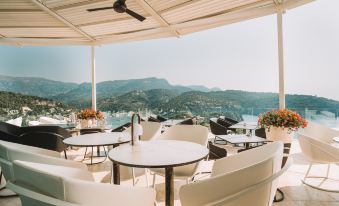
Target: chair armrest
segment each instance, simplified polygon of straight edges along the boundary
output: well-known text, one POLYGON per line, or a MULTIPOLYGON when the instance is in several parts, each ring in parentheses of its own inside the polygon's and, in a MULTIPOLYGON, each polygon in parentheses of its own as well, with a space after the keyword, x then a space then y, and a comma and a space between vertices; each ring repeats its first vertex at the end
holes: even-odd
POLYGON ((61 166, 67 167, 80 169, 86 171, 88 170, 87 165, 83 164, 83 163, 70 160, 68 160, 61 158, 52 157, 39 154, 30 153, 21 151, 15 151, 17 152, 13 152, 10 158, 11 158, 11 161, 18 160, 27 161, 37 163, 52 165, 61 166))
POLYGON ((52 157, 60 158, 61 157, 60 153, 59 153, 55 151, 44 149, 37 147, 31 146, 15 143, 3 141, 0 141, 0 144, 5 146, 5 147, 17 150, 24 151, 31 153, 43 155, 47 156, 52 157))
POLYGON ((23 196, 32 198, 33 199, 41 201, 39 202, 47 203, 51 205, 62 206, 80 206, 79 204, 75 204, 66 202, 49 196, 30 190, 24 187, 23 187, 11 182, 12 181, 8 181, 6 184, 6 187, 16 193, 23 196))
POLYGON ((100 183, 96 183, 68 178, 65 178, 65 192, 67 201, 72 202, 79 204, 109 206, 115 205, 138 206, 153 206, 155 202, 156 193, 154 189, 149 188, 133 187, 127 187, 115 185, 100 183))

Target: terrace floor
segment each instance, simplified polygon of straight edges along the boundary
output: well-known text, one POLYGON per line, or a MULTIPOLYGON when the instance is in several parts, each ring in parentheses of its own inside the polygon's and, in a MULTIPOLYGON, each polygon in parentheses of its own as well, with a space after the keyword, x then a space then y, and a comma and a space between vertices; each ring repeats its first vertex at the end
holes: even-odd
MULTIPOLYGON (((301 153, 298 141, 294 141, 292 145, 291 156, 293 159, 293 164, 285 174, 280 178, 279 183, 280 187, 285 194, 285 200, 282 202, 272 204, 275 206, 339 206, 339 193, 334 193, 317 190, 302 184, 301 180, 306 172, 308 165, 308 163, 301 153)), ((111 166, 111 162, 107 159, 104 163, 92 166, 88 166, 90 171, 92 172, 97 182, 110 183, 111 172, 110 174, 111 166)), ((333 165, 331 168, 330 178, 338 179, 338 181, 329 181, 325 183, 326 187, 339 189, 339 165, 333 165)), ((158 205, 164 205, 164 183, 164 178, 158 176, 156 183, 158 205)), ((19 198, 0 198, 0 206, 20 206, 21 204, 19 198)), ((84 152, 84 148, 70 151, 68 153, 69 158, 74 159, 80 159, 84 152)), ((323 175, 326 171, 326 165, 316 165, 312 171, 311 175, 323 175)), ((181 205, 178 197, 177 192, 181 185, 186 183, 177 181, 175 183, 176 192, 175 199, 175 205, 179 206, 181 205)), ((213 163, 212 161, 205 161, 202 170, 206 171, 210 170, 213 163)), ((138 178, 137 186, 146 186, 146 179, 142 176, 138 178)), ((231 155, 236 152, 235 148, 229 146, 225 146, 231 155)), ((120 182, 123 185, 127 185, 132 186, 132 180, 120 182)), ((206 178, 206 175, 198 177, 198 179, 206 178)), ((1 195, 5 193, 9 191, 2 191, 1 195)))

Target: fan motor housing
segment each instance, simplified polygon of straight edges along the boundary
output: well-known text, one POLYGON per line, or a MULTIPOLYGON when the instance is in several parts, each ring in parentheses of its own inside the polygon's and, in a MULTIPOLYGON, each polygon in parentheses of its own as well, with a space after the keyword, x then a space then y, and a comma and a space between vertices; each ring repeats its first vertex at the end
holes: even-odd
POLYGON ((119 13, 123 13, 126 12, 126 8, 127 8, 125 3, 121 3, 120 1, 116 1, 113 5, 114 12, 115 11, 119 13))

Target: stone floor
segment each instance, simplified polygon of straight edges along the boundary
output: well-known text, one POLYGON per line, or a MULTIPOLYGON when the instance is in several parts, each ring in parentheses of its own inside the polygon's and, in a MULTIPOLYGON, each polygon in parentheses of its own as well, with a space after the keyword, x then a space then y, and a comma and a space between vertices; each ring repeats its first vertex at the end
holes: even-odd
MULTIPOLYGON (((308 162, 301 153, 297 140, 292 144, 291 155, 293 159, 293 164, 285 174, 279 180, 280 187, 285 194, 285 200, 282 202, 272 204, 276 206, 339 206, 339 193, 334 193, 317 190, 302 184, 301 180, 305 174, 308 166, 308 162)), ((111 175, 110 171, 111 167, 111 162, 107 159, 105 162, 97 165, 89 166, 89 169, 94 175, 96 182, 110 183, 110 179, 111 175)), ((323 185, 329 188, 334 188, 339 189, 339 167, 338 165, 332 165, 331 170, 330 177, 338 180, 338 181, 328 181, 323 185)), ((159 204, 157 205, 164 205, 163 202, 164 186, 162 177, 158 177, 156 180, 157 200, 159 204)), ((0 198, 0 206, 20 206, 21 204, 19 198, 0 198)), ((81 160, 84 152, 83 147, 82 149, 74 150, 68 152, 69 158, 76 160, 81 160)), ((323 175, 326 171, 326 165, 316 165, 310 174, 315 175, 323 175)), ((177 181, 175 183, 176 192, 175 199, 175 206, 181 206, 177 193, 181 185, 186 183, 177 181)), ((205 161, 202 170, 206 171, 210 170, 213 163, 212 161, 205 161)), ((146 178, 142 176, 138 178, 137 186, 146 186, 146 178)), ((227 145, 226 147, 230 154, 232 154, 237 150, 227 145)), ((127 185, 132 186, 132 180, 121 182, 122 185, 127 185)), ((198 177, 200 179, 209 177, 205 175, 198 177)), ((7 193, 10 191, 2 191, 1 194, 7 193)))

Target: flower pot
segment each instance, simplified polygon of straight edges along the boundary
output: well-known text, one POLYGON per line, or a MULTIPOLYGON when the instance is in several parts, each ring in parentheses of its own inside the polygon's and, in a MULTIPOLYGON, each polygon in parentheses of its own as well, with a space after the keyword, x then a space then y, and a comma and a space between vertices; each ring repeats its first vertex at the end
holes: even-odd
POLYGON ((266 127, 266 136, 268 140, 275 141, 282 141, 284 143, 291 143, 294 135, 294 133, 293 131, 289 131, 287 128, 275 127, 270 127, 269 131, 266 127))
POLYGON ((82 119, 80 122, 80 127, 83 128, 88 128, 88 120, 82 119))

